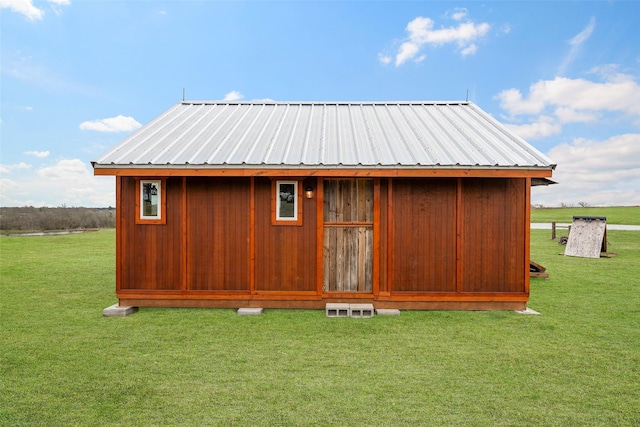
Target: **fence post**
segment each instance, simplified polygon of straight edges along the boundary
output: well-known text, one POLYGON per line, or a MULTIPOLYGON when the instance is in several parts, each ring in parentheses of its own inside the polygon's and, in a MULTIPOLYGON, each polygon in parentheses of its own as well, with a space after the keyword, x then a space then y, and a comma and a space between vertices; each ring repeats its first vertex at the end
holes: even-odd
POLYGON ((551 229, 551 240, 555 240, 556 238, 556 223, 555 221, 551 223, 552 228, 551 229))

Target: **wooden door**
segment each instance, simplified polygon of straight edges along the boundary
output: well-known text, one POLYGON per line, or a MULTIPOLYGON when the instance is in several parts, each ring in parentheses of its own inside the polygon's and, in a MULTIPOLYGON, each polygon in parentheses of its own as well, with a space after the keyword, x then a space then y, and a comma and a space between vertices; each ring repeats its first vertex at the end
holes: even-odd
POLYGON ((373 280, 373 238, 374 184, 372 179, 326 179, 324 183, 324 197, 323 288, 323 292, 352 292, 371 293, 373 280))

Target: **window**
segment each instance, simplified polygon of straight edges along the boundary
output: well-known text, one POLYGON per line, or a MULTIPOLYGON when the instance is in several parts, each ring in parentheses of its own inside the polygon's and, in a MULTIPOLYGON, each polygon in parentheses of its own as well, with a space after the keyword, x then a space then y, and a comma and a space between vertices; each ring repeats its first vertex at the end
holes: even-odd
POLYGON ((137 191, 138 195, 137 200, 137 208, 138 214, 136 222, 142 224, 146 223, 155 224, 165 224, 166 220, 165 216, 166 210, 164 180, 139 180, 137 191))
POLYGON ((275 181, 273 187, 274 189, 275 211, 273 224, 277 225, 301 225, 301 205, 299 188, 300 184, 299 181, 275 181))

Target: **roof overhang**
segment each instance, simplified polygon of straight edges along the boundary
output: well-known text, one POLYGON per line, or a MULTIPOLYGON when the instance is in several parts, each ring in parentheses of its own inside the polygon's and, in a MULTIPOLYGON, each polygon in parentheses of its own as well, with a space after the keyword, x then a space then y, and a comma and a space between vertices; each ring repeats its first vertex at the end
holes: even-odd
POLYGON ((510 167, 499 168, 479 167, 418 167, 378 166, 374 167, 356 166, 310 167, 305 165, 295 166, 288 165, 274 166, 259 166, 249 165, 241 167, 236 166, 214 167, 210 165, 186 165, 178 167, 174 165, 169 166, 157 165, 103 165, 93 163, 95 176, 134 176, 138 177, 161 176, 236 176, 240 177, 261 176, 324 176, 383 177, 487 177, 518 178, 531 178, 537 182, 550 181, 545 178, 552 176, 552 168, 510 167))
POLYGON ((535 177, 537 178, 532 178, 531 186, 546 186, 550 185, 557 184, 557 182, 546 178, 541 178, 535 177))

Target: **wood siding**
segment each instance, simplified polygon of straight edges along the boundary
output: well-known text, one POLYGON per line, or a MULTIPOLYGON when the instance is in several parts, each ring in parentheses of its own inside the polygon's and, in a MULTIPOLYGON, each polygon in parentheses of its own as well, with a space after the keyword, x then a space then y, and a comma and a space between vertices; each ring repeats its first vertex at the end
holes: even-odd
POLYGON ((525 256, 526 179, 489 179, 462 179, 462 247, 461 252, 462 268, 462 292, 525 292, 525 265, 529 263, 525 256))
MULTIPOLYGON (((302 196, 302 221, 300 226, 294 225, 271 225, 271 212, 274 195, 272 189, 271 179, 265 178, 255 178, 255 291, 316 291, 316 243, 317 239, 316 226, 316 198, 308 199, 302 196)), ((310 178, 301 182, 300 191, 304 191, 306 185, 316 189, 316 178, 310 178)))
POLYGON ((370 179, 363 180, 345 179, 330 179, 324 181, 323 215, 324 221, 323 260, 323 292, 364 292, 371 293, 373 289, 373 250, 374 238, 373 234, 374 222, 374 181, 370 179))
POLYGON ((419 308, 458 307, 513 306, 528 300, 528 178, 336 178, 296 177, 287 175, 286 180, 299 180, 301 193, 308 185, 315 190, 312 198, 301 197, 301 224, 284 225, 271 223, 274 195, 271 177, 162 177, 166 191, 166 224, 136 224, 136 188, 140 178, 118 177, 117 293, 121 301, 157 301, 148 305, 298 307, 317 308, 322 302, 373 301, 377 307, 419 308))
POLYGON ((379 230, 379 247, 377 248, 379 257, 378 264, 379 273, 378 282, 378 292, 385 294, 389 292, 388 283, 388 279, 389 271, 388 267, 389 259, 389 240, 390 235, 389 230, 389 203, 388 199, 389 195, 388 191, 389 187, 389 180, 385 179, 381 179, 379 187, 380 187, 379 204, 378 211, 380 219, 379 230))
POLYGON ((456 292, 456 207, 457 179, 395 179, 392 184, 393 199, 392 208, 393 227, 391 252, 393 251, 392 292, 456 292))
POLYGON ((373 224, 373 206, 374 202, 373 191, 373 180, 369 179, 354 180, 352 179, 329 179, 324 181, 324 220, 325 224, 356 223, 362 223, 373 224))
POLYGON ((231 291, 249 291, 249 277, 250 273, 249 258, 250 202, 250 178, 225 178, 189 177, 187 181, 187 242, 188 290, 231 291))
POLYGON ((122 203, 119 207, 122 218, 121 224, 122 246, 120 273, 120 289, 169 290, 181 290, 182 271, 181 264, 183 247, 182 242, 181 222, 182 214, 181 191, 181 178, 170 178, 166 180, 166 224, 136 224, 136 218, 139 214, 136 210, 136 187, 139 181, 129 177, 123 177, 121 181, 122 185, 122 203))

